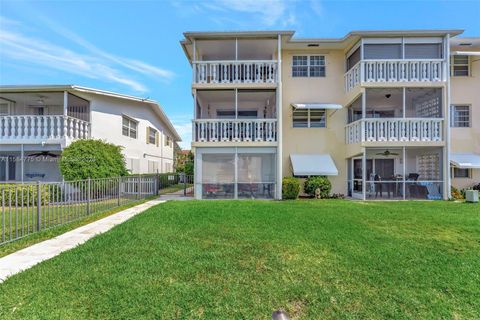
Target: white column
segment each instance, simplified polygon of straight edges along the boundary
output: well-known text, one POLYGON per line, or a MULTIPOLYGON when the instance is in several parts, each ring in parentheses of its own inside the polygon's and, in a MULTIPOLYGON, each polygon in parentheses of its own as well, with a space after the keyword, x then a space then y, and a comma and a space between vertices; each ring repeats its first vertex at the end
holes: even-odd
POLYGON ((235 88, 235 119, 238 119, 238 90, 239 89, 235 88))
POLYGON ((406 116, 406 89, 404 86, 402 92, 402 97, 403 101, 402 102, 403 114, 403 118, 407 117, 406 116))
POLYGON ((363 149, 362 162, 362 186, 363 200, 366 200, 366 148, 363 149))
POLYGON ((194 38, 193 43, 193 53, 192 62, 193 67, 192 78, 192 83, 196 83, 196 71, 197 67, 196 62, 197 64, 196 49, 196 41, 194 38))
POLYGON ((68 114, 68 92, 66 91, 64 91, 63 108, 63 137, 62 141, 65 141, 66 137, 68 137, 68 134, 67 129, 68 131, 67 124, 67 118, 66 118, 68 114))
POLYGON ((444 106, 444 117, 445 142, 445 146, 443 151, 444 155, 444 171, 443 169, 444 175, 444 193, 444 200, 451 198, 451 188, 450 165, 451 141, 450 120, 450 116, 449 111, 451 103, 450 88, 450 73, 449 75, 450 68, 450 36, 448 33, 445 38, 446 46, 445 51, 446 51, 444 59, 447 66, 446 70, 447 70, 446 74, 447 84, 446 89, 444 86, 443 90, 447 89, 446 90, 446 99, 443 100, 446 101, 446 106, 444 106))
POLYGON ((404 147, 402 148, 403 166, 403 198, 405 201, 406 197, 406 148, 404 147))
POLYGON ((277 107, 276 105, 277 113, 277 138, 278 142, 277 153, 277 187, 276 198, 281 200, 282 196, 282 160, 283 162, 282 145, 283 136, 282 127, 283 127, 282 120, 282 89, 281 66, 281 36, 279 33, 277 40, 277 84, 276 99, 277 107))

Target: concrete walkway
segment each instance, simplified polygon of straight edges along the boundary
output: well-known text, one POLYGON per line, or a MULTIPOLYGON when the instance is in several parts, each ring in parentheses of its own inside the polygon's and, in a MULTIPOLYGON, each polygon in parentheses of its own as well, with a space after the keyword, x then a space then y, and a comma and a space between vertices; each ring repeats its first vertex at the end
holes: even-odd
POLYGON ((164 200, 156 199, 119 212, 63 234, 54 238, 36 244, 6 256, 0 259, 0 283, 4 281, 7 277, 11 276, 27 269, 43 261, 54 257, 65 251, 73 248, 85 242, 96 235, 106 232, 115 226, 122 223, 136 215, 155 205, 165 202, 164 200))

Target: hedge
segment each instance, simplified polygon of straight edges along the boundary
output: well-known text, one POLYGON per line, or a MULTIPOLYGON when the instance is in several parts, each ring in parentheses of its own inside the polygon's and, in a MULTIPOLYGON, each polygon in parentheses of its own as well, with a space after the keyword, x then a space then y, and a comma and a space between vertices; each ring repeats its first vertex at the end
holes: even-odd
MULTIPOLYGON (((18 206, 36 206, 37 204, 37 185, 31 184, 0 184, 0 205, 4 205, 6 207, 13 206, 11 207, 18 206)), ((50 195, 48 185, 41 185, 40 188, 41 195, 40 199, 42 205, 48 204, 50 200, 50 195)))
POLYGON ((304 184, 304 189, 305 193, 313 197, 324 198, 328 198, 330 194, 331 190, 331 183, 328 179, 327 177, 321 176, 313 176, 315 177, 311 177, 307 178, 304 184), (317 191, 318 189, 318 193, 317 195, 317 191))
POLYGON ((284 177, 282 181, 282 199, 297 199, 300 191, 300 184, 298 180, 298 179, 291 177, 284 177))

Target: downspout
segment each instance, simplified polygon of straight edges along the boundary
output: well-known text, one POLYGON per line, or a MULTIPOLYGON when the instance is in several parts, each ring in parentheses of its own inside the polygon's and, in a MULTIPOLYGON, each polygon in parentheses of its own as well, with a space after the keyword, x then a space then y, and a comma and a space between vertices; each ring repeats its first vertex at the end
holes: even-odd
POLYGON ((283 151, 282 142, 282 126, 282 117, 283 110, 282 101, 282 91, 281 62, 281 35, 279 34, 277 38, 277 93, 276 91, 277 97, 277 144, 278 142, 277 151, 277 190, 276 199, 282 199, 282 162, 283 156, 282 149, 283 151))

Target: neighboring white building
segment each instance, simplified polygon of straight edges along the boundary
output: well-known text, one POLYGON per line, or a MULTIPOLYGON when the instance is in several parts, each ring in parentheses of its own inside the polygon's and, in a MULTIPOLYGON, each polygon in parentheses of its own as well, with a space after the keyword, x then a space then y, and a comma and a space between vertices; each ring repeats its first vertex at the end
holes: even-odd
POLYGON ((177 132, 159 104, 151 100, 73 85, 45 85, 43 86, 0 86, 0 181, 58 181, 62 179, 58 169, 57 160, 63 149, 76 139, 94 138, 103 140, 123 147, 127 168, 133 173, 162 173, 174 171, 174 143, 181 140, 177 132))

